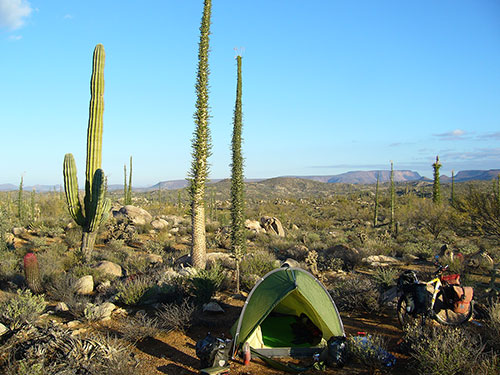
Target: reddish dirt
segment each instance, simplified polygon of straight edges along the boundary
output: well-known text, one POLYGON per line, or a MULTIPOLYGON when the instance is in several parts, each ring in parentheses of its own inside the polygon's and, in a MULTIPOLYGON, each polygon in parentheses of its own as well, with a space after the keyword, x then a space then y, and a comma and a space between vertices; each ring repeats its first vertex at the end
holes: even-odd
MULTIPOLYGON (((218 337, 229 337, 229 329, 239 315, 244 301, 232 298, 228 296, 221 296, 221 303, 226 313, 203 318, 184 334, 177 332, 164 333, 152 338, 148 338, 136 344, 134 351, 135 357, 141 361, 139 375, 159 375, 163 374, 174 375, 193 375, 199 373, 200 362, 195 353, 195 344, 209 332, 218 337)), ((396 367, 390 371, 394 374, 408 374, 408 357, 397 353, 397 344, 401 337, 401 331, 394 313, 386 315, 371 315, 365 314, 353 315, 341 314, 346 334, 355 335, 361 331, 370 334, 379 334, 387 338, 389 350, 397 357, 396 367)), ((244 366, 242 360, 231 361, 230 374, 237 374, 246 375, 253 374, 266 375, 287 373, 272 368, 255 358, 248 366, 244 366)), ((330 369, 323 371, 312 370, 307 373, 313 374, 370 374, 377 373, 361 364, 349 363, 342 369, 330 369)), ((293 360, 293 363, 306 366, 312 363, 312 359, 307 358, 300 361, 293 360)))

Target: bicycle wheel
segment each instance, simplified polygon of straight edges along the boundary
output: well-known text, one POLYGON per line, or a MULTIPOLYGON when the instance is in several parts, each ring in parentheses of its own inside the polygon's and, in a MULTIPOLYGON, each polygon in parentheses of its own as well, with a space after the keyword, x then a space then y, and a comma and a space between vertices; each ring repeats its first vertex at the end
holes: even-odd
POLYGON ((454 312, 448 304, 446 304, 444 296, 442 291, 439 291, 433 309, 435 319, 440 323, 444 325, 449 325, 454 326, 462 324, 468 321, 472 317, 473 309, 473 301, 471 301, 469 309, 466 313, 458 313, 454 312))
POLYGON ((398 320, 402 328, 405 328, 409 324, 411 324, 416 321, 420 317, 414 313, 414 309, 415 309, 412 296, 408 293, 405 293, 399 298, 397 306, 397 314, 398 320))

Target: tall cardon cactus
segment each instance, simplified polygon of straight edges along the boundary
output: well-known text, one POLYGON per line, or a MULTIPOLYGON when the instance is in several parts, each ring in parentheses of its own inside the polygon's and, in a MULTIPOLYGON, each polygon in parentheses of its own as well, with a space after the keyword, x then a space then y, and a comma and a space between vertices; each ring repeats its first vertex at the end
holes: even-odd
POLYGON ((104 104, 104 75, 103 77, 105 55, 104 48, 100 43, 94 48, 93 61, 93 66, 90 87, 91 95, 87 136, 86 174, 84 203, 83 208, 78 195, 77 171, 73 155, 70 153, 65 155, 63 167, 64 184, 66 199, 70 214, 83 231, 81 250, 86 260, 90 260, 99 226, 107 219, 111 205, 110 199, 105 198, 106 190, 106 178, 101 168, 103 116, 104 104))

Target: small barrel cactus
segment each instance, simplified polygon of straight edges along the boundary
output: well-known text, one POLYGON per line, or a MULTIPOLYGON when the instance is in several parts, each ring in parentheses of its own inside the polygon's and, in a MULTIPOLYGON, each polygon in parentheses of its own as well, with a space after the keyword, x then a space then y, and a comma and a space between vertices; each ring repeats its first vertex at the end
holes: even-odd
POLYGON ((30 290, 34 293, 40 293, 43 289, 41 283, 38 262, 36 255, 33 253, 27 253, 24 257, 24 270, 26 282, 30 290))

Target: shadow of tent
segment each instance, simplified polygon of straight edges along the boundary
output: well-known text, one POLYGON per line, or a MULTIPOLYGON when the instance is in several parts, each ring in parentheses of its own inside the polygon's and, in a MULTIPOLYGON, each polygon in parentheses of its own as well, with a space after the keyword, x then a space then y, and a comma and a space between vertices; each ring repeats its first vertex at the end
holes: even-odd
POLYGON ((156 369, 159 371, 165 374, 172 375, 194 375, 198 373, 199 372, 194 372, 192 371, 175 364, 167 364, 169 365, 160 366, 156 369))
MULTIPOLYGON (((158 358, 162 358, 171 359, 178 363, 182 363, 188 367, 198 368, 200 364, 199 360, 167 344, 160 340, 150 337, 149 337, 137 343, 136 347, 143 352, 150 355, 158 358)), ((186 371, 188 371, 182 367, 179 367, 186 371)))

